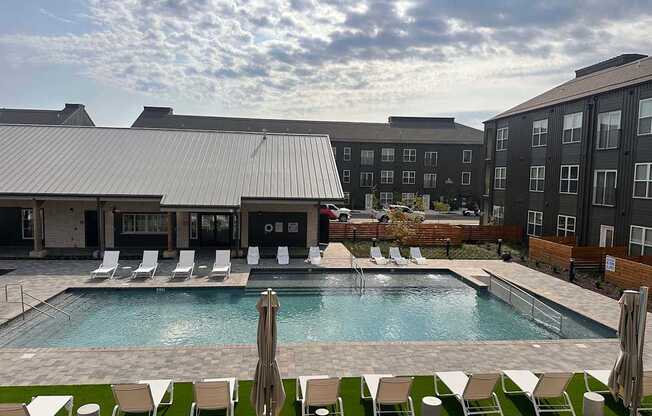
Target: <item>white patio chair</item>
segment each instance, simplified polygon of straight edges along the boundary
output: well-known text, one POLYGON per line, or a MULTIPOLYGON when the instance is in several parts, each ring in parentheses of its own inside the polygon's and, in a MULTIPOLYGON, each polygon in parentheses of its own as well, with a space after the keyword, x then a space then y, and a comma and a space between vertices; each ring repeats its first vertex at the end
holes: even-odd
POLYGON ((380 247, 374 246, 373 245, 370 249, 370 256, 372 260, 373 261, 377 264, 379 265, 383 265, 387 264, 387 259, 383 256, 381 252, 380 247))
POLYGON ((419 247, 410 247, 410 258, 417 264, 422 265, 426 264, 426 258, 422 256, 421 252, 419 247))
POLYGON ((101 265, 90 273, 90 278, 105 277, 110 279, 113 278, 119 266, 119 251, 105 251, 103 257, 101 265))
POLYGON ((314 246, 310 247, 309 252, 308 261, 313 265, 320 265, 321 261, 321 255, 320 250, 318 246, 314 246))
POLYGON ((143 258, 137 269, 132 272, 132 279, 143 275, 147 277, 153 278, 155 274, 158 267, 158 251, 154 250, 145 250, 143 253, 143 258))
POLYGON ((126 413, 146 413, 152 416, 156 416, 159 406, 164 405, 169 405, 173 404, 174 388, 173 380, 142 380, 137 383, 123 384, 117 384, 111 386, 116 404, 113 409, 112 416, 117 416, 119 412, 126 413), (169 393, 169 401, 163 403, 163 399, 166 393, 169 393))
POLYGON ((402 256, 398 247, 390 247, 389 252, 389 257, 398 265, 406 265, 408 264, 408 260, 402 256))
POLYGON ((247 262, 248 265, 258 265, 260 258, 259 249, 256 245, 255 247, 248 247, 247 262))
POLYGON ((301 416, 307 416, 315 413, 310 413, 310 408, 319 407, 328 407, 331 414, 343 416, 343 403, 340 394, 340 378, 331 378, 325 375, 315 375, 311 376, 301 376, 296 379, 296 400, 301 403, 301 416))
POLYGON ((184 275, 187 279, 191 277, 194 271, 195 263, 194 259, 195 257, 195 250, 182 250, 179 255, 179 261, 176 266, 172 273, 172 278, 175 278, 178 274, 184 275))
POLYGON ((55 416, 64 408, 68 411, 68 415, 72 416, 73 404, 73 396, 36 396, 29 404, 21 403, 0 403, 0 416, 55 416))
POLYGON ((286 246, 279 246, 277 250, 277 261, 279 265, 288 265, 289 263, 289 254, 288 247, 286 246))
POLYGON ((194 400, 191 405, 190 416, 197 416, 202 411, 226 410, 228 416, 234 416, 234 412, 235 404, 239 401, 238 384, 236 378, 218 378, 214 379, 205 379, 202 381, 193 383, 193 388, 194 400))
POLYGON ((450 372, 436 372, 434 378, 435 394, 440 397, 453 396, 460 402, 465 416, 484 414, 503 414, 498 398, 494 391, 500 376, 499 374, 471 374, 470 376, 460 371, 452 371, 450 372), (439 391, 438 382, 443 383, 451 393, 442 393, 439 391))
POLYGON ((230 250, 216 250, 215 258, 215 262, 211 271, 211 274, 218 275, 223 275, 228 278, 230 275, 231 267, 230 254, 230 250))
POLYGON ((368 375, 370 374, 361 376, 361 398, 372 400, 373 415, 377 416, 384 413, 403 414, 407 416, 414 416, 414 410, 413 401, 410 395, 411 387, 413 381, 413 377, 395 377, 389 374, 380 374, 368 375), (393 406, 397 407, 395 410, 387 411, 382 410, 382 406, 393 406), (369 395, 365 394, 365 385, 369 395))
POLYGON ((544 373, 539 377, 530 371, 526 370, 504 370, 501 375, 501 383, 504 394, 524 394, 530 400, 534 407, 536 415, 543 413, 563 413, 568 412, 575 416, 575 412, 566 389, 573 375, 572 373, 544 373), (518 390, 507 390, 505 383, 506 376, 518 387, 518 390))

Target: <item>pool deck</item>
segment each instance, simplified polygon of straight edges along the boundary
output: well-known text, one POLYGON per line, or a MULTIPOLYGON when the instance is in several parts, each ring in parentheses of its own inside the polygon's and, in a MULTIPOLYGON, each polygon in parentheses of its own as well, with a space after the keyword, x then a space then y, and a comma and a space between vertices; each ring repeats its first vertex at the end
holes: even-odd
MULTIPOLYGON (((431 374, 436 370, 494 371, 504 369, 530 369, 536 371, 580 371, 586 368, 611 368, 617 355, 618 343, 613 339, 588 340, 512 341, 377 342, 373 343, 346 342, 293 344, 280 345, 278 357, 282 376, 287 377, 316 373, 343 376, 352 376, 373 372, 385 372, 397 374, 431 374)), ((103 348, 88 349, 26 348, 17 349, 0 348, 0 385, 88 384, 132 381, 143 378, 172 378, 181 382, 212 376, 233 376, 245 379, 252 378, 257 356, 255 345, 222 345, 211 347, 103 348)), ((97 261, 47 260, 0 260, 0 268, 17 268, 12 272, 0 277, 0 286, 10 283, 22 284, 27 292, 41 299, 48 299, 69 288, 112 287, 245 287, 251 270, 242 259, 235 259, 230 279, 209 279, 201 268, 198 275, 188 280, 170 280, 168 276, 175 262, 164 260, 155 279, 131 281, 127 278, 130 269, 122 269, 120 279, 91 281, 86 273, 98 265, 97 261)), ((497 260, 428 260, 425 265, 394 266, 394 269, 448 269, 470 280, 486 271, 609 327, 617 328, 619 313, 618 302, 614 300, 515 263, 507 263, 497 260)), ((340 244, 330 244, 320 268, 350 268, 349 252, 340 244)), ((4 293, 0 297, 0 323, 21 314, 20 304, 5 302, 4 293)), ((273 259, 263 259, 258 269, 303 268, 308 267, 301 259, 293 259, 290 266, 278 266, 273 259)), ((365 259, 359 259, 360 265, 366 269, 382 268, 365 259)), ((121 266, 134 267, 138 262, 125 261, 121 266)), ((652 319, 648 319, 648 332, 652 326, 652 319)), ((652 354, 648 346, 646 361, 652 354)), ((211 265, 200 259, 199 265, 211 265)), ((15 288, 9 299, 16 295, 15 288)))

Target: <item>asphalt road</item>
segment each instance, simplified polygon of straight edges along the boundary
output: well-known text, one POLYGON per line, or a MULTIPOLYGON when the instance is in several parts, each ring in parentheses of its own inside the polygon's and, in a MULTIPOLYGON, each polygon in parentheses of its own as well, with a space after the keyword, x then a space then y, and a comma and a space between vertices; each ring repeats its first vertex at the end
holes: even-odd
MULTIPOLYGON (((432 211, 426 211, 426 223, 439 223, 462 224, 479 224, 479 217, 471 216, 465 216, 461 214, 461 211, 447 213, 443 213, 432 211)), ((351 222, 355 223, 372 222, 378 222, 371 215, 369 211, 353 210, 351 217, 351 222)))

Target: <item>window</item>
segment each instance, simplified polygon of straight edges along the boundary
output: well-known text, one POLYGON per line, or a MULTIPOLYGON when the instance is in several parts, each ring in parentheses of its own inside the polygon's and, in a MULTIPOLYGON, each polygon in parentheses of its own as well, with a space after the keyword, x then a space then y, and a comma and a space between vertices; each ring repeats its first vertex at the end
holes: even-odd
POLYGON ((381 174, 381 179, 380 183, 383 184, 393 184, 394 182, 394 171, 388 170, 383 170, 379 173, 381 174))
POLYGON ((581 140, 581 133, 583 113, 581 112, 576 113, 564 115, 563 124, 563 128, 562 143, 566 144, 580 142, 581 140))
POLYGON ((424 155, 424 166, 427 167, 436 167, 438 162, 438 152, 425 152, 424 155))
POLYGON ((344 147, 343 150, 343 160, 346 161, 350 161, 351 159, 351 147, 344 147))
POLYGON ((466 164, 470 164, 472 160, 472 150, 463 150, 463 153, 462 162, 466 164))
POLYGON ((638 130, 638 135, 652 134, 652 98, 648 98, 639 102, 639 107, 638 130))
POLYGON ((620 129, 621 111, 613 111, 598 114, 597 140, 596 145, 596 149, 613 149, 618 148, 619 142, 620 129))
POLYGON ((634 183, 634 187, 633 196, 636 198, 652 198, 652 163, 636 163, 635 166, 634 183))
POLYGON ((22 239, 34 239, 33 232, 33 211, 31 208, 21 209, 21 219, 22 239))
POLYGON ((579 165, 561 165, 560 182, 560 188, 559 192, 569 194, 577 194, 578 190, 579 174, 579 165))
POLYGON ((343 170, 342 181, 342 182, 347 184, 350 183, 351 171, 349 170, 343 170))
POLYGON ((505 128, 501 128, 497 130, 496 143, 496 151, 503 151, 507 149, 509 130, 506 126, 505 128))
POLYGON ((504 190, 506 186, 506 167, 496 167, 495 169, 494 184, 494 189, 500 190, 504 190))
POLYGON ((402 183, 405 184, 415 184, 416 175, 416 171, 403 171, 402 174, 402 183))
POLYGON ((344 192, 344 204, 350 206, 350 192, 344 192))
POLYGON ((416 149, 404 149, 403 152, 403 161, 406 162, 415 162, 416 160, 416 149))
POLYGON ((562 236, 566 237, 575 235, 575 229, 576 217, 563 215, 558 215, 557 236, 562 236))
POLYGON ((191 213, 190 216, 190 239, 194 239, 192 240, 198 239, 198 214, 196 213, 191 213))
POLYGON ((382 148, 381 151, 381 161, 384 162, 393 162, 394 160, 394 156, 395 152, 394 148, 382 148))
POLYGON ((629 254, 632 256, 652 255, 652 228, 645 227, 632 225, 630 229, 629 254))
POLYGON ((504 206, 494 205, 493 208, 493 214, 492 212, 493 219, 495 224, 502 225, 504 222, 504 206))
POLYGON ((373 185, 373 172, 361 172, 360 177, 360 187, 372 187, 373 185))
POLYGON ((548 124, 548 119, 533 121, 532 142, 531 146, 536 147, 547 146, 548 124))
POLYGON ((529 190, 532 192, 543 192, 545 184, 545 166, 532 166, 530 169, 529 186, 529 190))
POLYGON ((535 236, 541 236, 543 231, 543 212, 537 211, 533 211, 529 210, 528 213, 527 230, 527 234, 535 236))
POLYGON ((337 150, 336 146, 332 146, 332 151, 335 158, 336 158, 337 154, 337 150))
POLYGON ((611 206, 615 205, 617 170, 594 170, 594 182, 593 205, 611 206))
POLYGON ((436 174, 432 173, 427 173, 425 174, 424 175, 424 188, 435 188, 436 186, 436 174))
POLYGON ((379 201, 381 206, 384 207, 393 203, 393 193, 391 192, 380 192, 380 201, 379 201))
POLYGON ((412 206, 414 203, 415 198, 415 194, 413 193, 402 193, 402 203, 408 206, 412 206))
POLYGON ((374 151, 372 150, 362 150, 361 153, 361 165, 373 165, 374 161, 374 151))
POLYGON ((156 214, 123 214, 122 219, 122 234, 163 234, 167 232, 166 214, 154 213, 156 214))
POLYGON ((461 175, 461 185, 470 185, 471 181, 471 172, 462 172, 461 175))

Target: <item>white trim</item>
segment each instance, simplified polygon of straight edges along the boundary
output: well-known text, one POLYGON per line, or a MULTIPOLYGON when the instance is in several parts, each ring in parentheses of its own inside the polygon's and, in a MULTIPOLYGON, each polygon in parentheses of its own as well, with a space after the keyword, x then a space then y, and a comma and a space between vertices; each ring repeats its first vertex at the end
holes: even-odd
POLYGON ((33 208, 21 208, 21 236, 23 240, 33 240, 34 238, 34 217, 33 208), (26 228, 25 227, 25 220, 26 222, 25 214, 30 212, 32 213, 31 218, 30 225, 32 232, 32 236, 30 237, 26 237, 25 232, 26 228))
POLYGON ((613 111, 607 111, 598 113, 597 122, 597 132, 595 146, 595 150, 609 150, 618 149, 620 145, 620 134, 618 137, 618 141, 615 146, 611 147, 599 147, 600 141, 600 136, 601 128, 600 117, 608 117, 610 123, 612 115, 618 114, 618 120, 617 127, 614 129, 611 128, 611 124, 608 124, 607 134, 613 130, 620 131, 622 126, 622 110, 615 110, 613 111))
POLYGON ((564 113, 562 127, 561 144, 572 144, 581 142, 581 133, 583 121, 583 111, 565 114, 564 113), (576 140, 573 140, 573 132, 576 128, 580 130, 580 139, 576 140), (564 139, 565 133, 567 130, 571 130, 571 140, 566 142, 564 139), (570 128, 567 128, 566 123, 567 118, 571 118, 571 124, 570 128), (578 115, 579 115, 579 126, 575 126, 575 122, 578 115))
POLYGON ((559 193, 561 194, 574 195, 578 195, 579 187, 580 165, 578 164, 571 165, 560 165, 560 176, 559 193), (578 191, 574 192, 566 191, 562 191, 562 181, 569 181, 569 186, 571 181, 577 181, 577 189, 578 191), (573 167, 577 167, 577 178, 571 178, 570 173, 573 167), (568 168, 569 176, 568 178, 564 179, 562 175, 564 168, 568 168))
POLYGON ((349 169, 344 169, 342 172, 342 183, 349 184, 351 179, 351 170, 349 169))
POLYGON ((509 126, 506 127, 498 128, 496 132, 496 140, 495 151, 497 152, 501 151, 505 151, 508 149, 509 137, 509 126), (504 141, 504 147, 500 148, 499 150, 498 145, 499 142, 503 143, 504 141), (502 138, 499 139, 499 135, 500 137, 502 131, 502 138))
POLYGON ((575 216, 566 215, 562 214, 558 214, 557 219, 556 235, 560 237, 560 231, 563 231, 563 236, 565 237, 569 235, 569 232, 573 237, 576 233, 576 229, 577 219, 575 216), (560 227, 559 220, 563 218, 564 219, 564 223, 563 227, 560 227), (571 217, 573 225, 572 230, 568 226, 571 217))
POLYGON ((351 147, 343 147, 343 161, 351 161, 352 150, 351 147), (348 149, 348 153, 347 152, 348 149), (348 158, 347 156, 348 155, 348 158))
POLYGON ((599 246, 602 247, 607 247, 606 237, 607 235, 606 231, 611 229, 611 243, 608 247, 613 247, 613 242, 615 234, 614 226, 601 224, 600 227, 600 235, 599 246), (603 231, 605 231, 604 233, 603 235, 603 231))
POLYGON ((473 153, 472 149, 464 149, 463 152, 462 159, 462 163, 465 164, 470 164, 472 163, 473 153), (466 155, 468 151, 469 157, 468 161, 464 160, 466 159, 465 155, 466 155))
POLYGON ((632 193, 632 199, 652 199, 652 193, 648 194, 648 184, 652 182, 652 162, 641 162, 639 163, 635 163, 634 168, 634 173, 632 193), (648 179, 642 180, 636 180, 636 170, 638 166, 643 166, 643 165, 647 166, 646 172, 648 179), (635 192, 636 192, 636 182, 642 182, 646 183, 646 196, 636 196, 635 192))
POLYGON ((424 178, 423 187, 426 189, 434 189, 436 188, 437 178, 437 174, 435 173, 424 173, 424 178), (434 177, 434 180, 432 181, 427 181, 426 179, 427 175, 429 177, 434 177), (433 182, 432 186, 429 186, 425 185, 429 182, 433 182))
POLYGON ((395 160, 395 148, 381 148, 381 162, 394 162, 395 160), (391 150, 391 159, 385 159, 384 150, 391 150))
POLYGON ((381 170, 380 173, 380 184, 394 184, 394 170, 381 170), (391 173, 391 176, 383 177, 383 173, 391 173), (389 178, 392 181, 383 181, 389 178))
POLYGON ((431 167, 437 167, 438 165, 438 152, 436 151, 427 151, 425 152, 424 153, 424 167, 428 168, 431 167), (435 155, 434 160, 434 164, 430 165, 427 165, 426 162, 427 161, 432 159, 427 157, 428 154, 433 154, 435 155))
POLYGON ((410 170, 403 170, 402 173, 402 184, 409 185, 417 184, 416 183, 416 171, 410 170), (406 178, 408 179, 408 182, 406 182, 406 178), (408 174, 406 177, 406 172, 408 174), (410 183, 410 179, 412 180, 410 183))
POLYGON ((548 126, 548 120, 546 117, 545 119, 535 120, 532 122, 531 143, 531 148, 542 147, 547 147, 547 137, 549 133, 548 126), (534 130, 537 123, 542 124, 538 127, 540 132, 535 135, 534 130), (541 137, 545 134, 546 136, 546 143, 541 145, 541 137), (537 137, 537 145, 534 144, 534 138, 537 137), (541 131, 545 128, 545 132, 541 131))
POLYGON ((494 168, 494 172, 493 189, 496 190, 505 190, 506 188, 507 168, 508 167, 496 167, 494 168), (503 187, 496 187, 496 180, 497 178, 505 182, 503 187), (497 175, 498 171, 504 172, 504 176, 498 177, 497 175))
POLYGON ((546 174, 544 165, 536 165, 534 166, 530 166, 529 177, 529 185, 528 183, 529 192, 543 193, 545 190, 545 180, 546 174), (542 189, 540 190, 538 189, 538 185, 540 181, 543 183, 542 189), (532 189, 532 181, 535 181, 536 189, 532 189), (533 177, 533 169, 536 171, 537 175, 536 177, 533 177), (539 177, 539 172, 543 171, 543 177, 539 177))
POLYGON ((416 148, 404 148, 403 151, 403 162, 406 163, 415 163, 417 160, 417 153, 416 148))
MULTIPOLYGON (((617 182, 618 178, 616 169, 595 169, 594 171, 593 190, 592 188, 593 193, 591 201, 592 201, 592 205, 608 207, 613 207, 617 204, 610 205, 604 203, 604 197, 603 199, 603 203, 596 203, 596 195, 595 191, 598 185, 596 185, 598 173, 605 173, 605 180, 604 184, 606 185, 607 176, 606 173, 611 173, 611 172, 615 173, 614 184, 614 192, 617 188, 617 182)), ((606 192, 606 186, 605 189, 606 192)))
POLYGON ((631 256, 640 256, 645 255, 645 247, 649 247, 652 248, 652 245, 646 245, 646 239, 647 239, 646 235, 648 232, 652 233, 652 228, 638 225, 630 225, 630 232, 628 242, 628 254, 631 256), (631 252, 632 238, 632 232, 633 228, 639 228, 642 230, 641 241, 634 243, 641 246, 641 252, 634 254, 631 252))
POLYGON ((365 171, 361 171, 360 174, 360 181, 359 185, 360 187, 369 188, 373 187, 374 177, 373 179, 374 173, 374 172, 365 171), (369 185, 363 185, 363 181, 362 179, 364 174, 365 177, 369 177, 371 178, 370 183, 369 185))
POLYGON ((526 229, 527 235, 538 236, 544 235, 543 234, 543 211, 529 210, 527 212, 527 219, 526 223, 527 225, 526 229), (530 224, 530 213, 534 213, 534 222, 530 224), (536 227, 540 225, 541 233, 539 234, 536 233, 536 227), (530 225, 534 225, 533 233, 530 233, 529 227, 530 225), (537 214, 540 214, 540 223, 537 223, 537 214))
POLYGON ((368 149, 361 149, 360 152, 360 165, 363 166, 373 166, 375 161, 375 154, 374 150, 368 149), (363 154, 370 154, 371 156, 371 163, 363 163, 363 162, 366 158, 363 157, 363 154))
POLYGON ((461 172, 461 185, 468 186, 466 185, 471 185, 471 172, 469 171, 465 171, 461 172), (464 180, 465 174, 468 174, 468 180, 466 183, 464 180))
POLYGON ((641 117, 641 112, 642 104, 645 102, 651 102, 652 104, 652 97, 648 98, 639 100, 639 105, 637 121, 637 136, 652 135, 652 127, 651 125, 651 130, 650 132, 642 133, 640 131, 640 120, 644 118, 652 118, 652 114, 649 114, 651 115, 645 117, 641 117))

